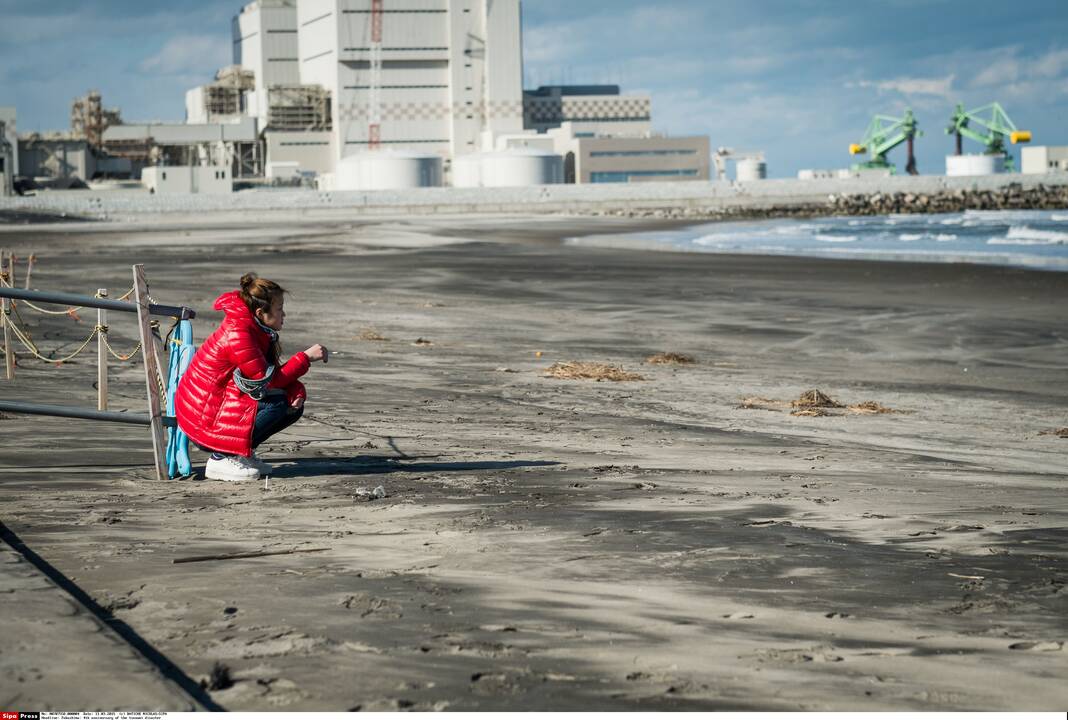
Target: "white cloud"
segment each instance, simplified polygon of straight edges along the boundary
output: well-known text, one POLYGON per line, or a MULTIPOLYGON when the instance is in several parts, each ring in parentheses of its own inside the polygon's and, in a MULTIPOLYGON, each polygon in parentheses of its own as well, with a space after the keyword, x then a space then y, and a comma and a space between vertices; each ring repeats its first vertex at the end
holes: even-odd
POLYGON ((146 59, 139 66, 143 72, 170 75, 203 75, 207 73, 213 74, 218 68, 229 63, 231 58, 231 42, 228 36, 217 34, 211 35, 179 35, 168 40, 156 54, 146 59))
POLYGON ((1068 49, 1060 49, 1051 51, 1035 60, 1031 66, 1033 75, 1042 78, 1055 78, 1060 77, 1068 71, 1068 49))
POLYGON ((846 85, 867 88, 874 88, 880 91, 891 91, 898 92, 906 96, 921 95, 948 97, 953 93, 952 85, 955 78, 954 73, 943 77, 930 78, 916 77, 903 77, 881 81, 862 81, 846 85))

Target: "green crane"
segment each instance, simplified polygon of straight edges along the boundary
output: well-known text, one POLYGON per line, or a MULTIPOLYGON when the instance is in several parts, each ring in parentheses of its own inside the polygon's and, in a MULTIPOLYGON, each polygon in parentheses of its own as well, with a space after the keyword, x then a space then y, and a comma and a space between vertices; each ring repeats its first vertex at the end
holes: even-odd
POLYGON ((1014 169, 1013 156, 1006 152, 1005 141, 1007 137, 1012 144, 1031 142, 1031 132, 1018 129, 999 103, 995 102, 966 112, 962 104, 958 104, 945 131, 956 136, 955 155, 962 155, 962 135, 985 145, 985 154, 1005 155, 1005 169, 1010 172, 1014 169), (979 125, 979 130, 972 128, 979 125))
POLYGON ((852 166, 854 170, 867 169, 889 169, 892 174, 896 168, 885 158, 888 152, 903 142, 907 142, 907 156, 906 171, 911 175, 918 174, 914 153, 914 138, 923 134, 917 128, 918 124, 911 110, 906 108, 904 116, 899 118, 885 115, 875 115, 869 125, 863 139, 858 143, 851 144, 849 150, 852 155, 869 154, 869 161, 852 166))

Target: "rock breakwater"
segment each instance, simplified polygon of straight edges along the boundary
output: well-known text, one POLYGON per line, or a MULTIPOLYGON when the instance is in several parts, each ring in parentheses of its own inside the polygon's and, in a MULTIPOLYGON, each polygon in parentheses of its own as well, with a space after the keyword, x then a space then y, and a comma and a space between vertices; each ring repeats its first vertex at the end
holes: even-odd
POLYGON ((1017 182, 993 189, 956 189, 933 192, 830 193, 824 201, 800 201, 771 198, 759 203, 704 206, 694 203, 684 207, 613 209, 592 213, 598 215, 669 220, 733 220, 787 218, 806 218, 837 215, 860 216, 891 214, 925 214, 962 212, 968 210, 1045 210, 1068 209, 1068 185, 1040 185, 1026 188, 1017 182))

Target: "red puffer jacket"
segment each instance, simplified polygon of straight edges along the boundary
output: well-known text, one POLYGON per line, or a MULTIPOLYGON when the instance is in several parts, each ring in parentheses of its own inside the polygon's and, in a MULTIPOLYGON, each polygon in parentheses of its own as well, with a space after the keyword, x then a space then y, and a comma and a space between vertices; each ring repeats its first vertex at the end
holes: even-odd
MULTIPOLYGON (((237 290, 222 295, 215 301, 214 308, 225 312, 225 318, 219 327, 197 350, 179 384, 175 399, 177 423, 197 445, 223 453, 247 456, 251 455, 251 437, 258 405, 257 401, 239 390, 232 379, 236 368, 248 379, 264 378, 268 365, 265 355, 270 345, 270 337, 259 325, 237 290)), ((310 362, 305 352, 298 352, 274 372, 268 387, 284 389, 290 402, 305 397, 305 389, 298 379, 308 371, 310 362)))

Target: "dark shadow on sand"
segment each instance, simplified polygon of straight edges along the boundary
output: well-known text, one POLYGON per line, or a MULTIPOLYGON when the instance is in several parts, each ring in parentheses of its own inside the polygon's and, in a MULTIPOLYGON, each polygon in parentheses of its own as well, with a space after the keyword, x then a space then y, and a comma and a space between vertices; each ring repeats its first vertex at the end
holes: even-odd
POLYGON ((561 464, 557 461, 535 460, 434 462, 409 462, 396 458, 361 455, 345 458, 299 458, 287 463, 276 465, 270 477, 280 479, 302 478, 324 476, 386 474, 400 472, 467 472, 553 466, 561 464))

